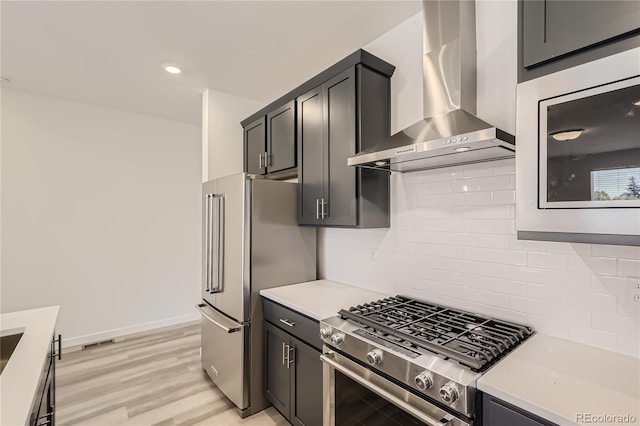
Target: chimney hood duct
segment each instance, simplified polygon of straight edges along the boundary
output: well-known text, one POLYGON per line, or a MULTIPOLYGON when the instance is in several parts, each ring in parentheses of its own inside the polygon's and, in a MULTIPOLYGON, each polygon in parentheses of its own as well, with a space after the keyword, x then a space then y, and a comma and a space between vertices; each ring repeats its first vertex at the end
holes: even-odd
POLYGON ((423 39, 423 63, 424 119, 415 124, 348 159, 348 165, 352 166, 398 172, 404 172, 515 157, 515 137, 487 123, 476 116, 476 45, 475 0, 424 0, 423 5, 424 18, 423 39))

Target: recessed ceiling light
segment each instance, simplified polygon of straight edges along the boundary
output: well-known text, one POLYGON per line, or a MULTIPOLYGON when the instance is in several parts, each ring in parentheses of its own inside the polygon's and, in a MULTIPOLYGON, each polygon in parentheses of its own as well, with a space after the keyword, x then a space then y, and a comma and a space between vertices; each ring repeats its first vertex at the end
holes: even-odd
POLYGON ((633 103, 635 106, 640 106, 640 99, 636 101, 633 103))
POLYGON ((465 152, 470 150, 472 148, 468 147, 458 147, 453 150, 456 152, 465 152))
POLYGON ((551 137, 557 141, 569 141, 577 139, 583 133, 584 129, 572 129, 568 130, 564 130, 556 132, 550 134, 551 137))
POLYGON ((183 71, 180 68, 174 65, 164 65, 164 70, 169 73, 172 74, 179 74, 183 71))

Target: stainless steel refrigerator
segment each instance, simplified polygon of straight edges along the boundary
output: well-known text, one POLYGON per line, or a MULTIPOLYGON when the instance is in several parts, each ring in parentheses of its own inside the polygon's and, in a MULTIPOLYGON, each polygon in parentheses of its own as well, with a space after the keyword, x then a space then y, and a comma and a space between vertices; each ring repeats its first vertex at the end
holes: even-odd
POLYGON ((263 395, 263 314, 259 290, 316 279, 316 230, 297 226, 297 195, 296 184, 255 178, 242 173, 203 183, 203 258, 202 303, 197 306, 202 315, 202 366, 217 386, 239 409, 242 417, 256 413, 269 405, 263 395))

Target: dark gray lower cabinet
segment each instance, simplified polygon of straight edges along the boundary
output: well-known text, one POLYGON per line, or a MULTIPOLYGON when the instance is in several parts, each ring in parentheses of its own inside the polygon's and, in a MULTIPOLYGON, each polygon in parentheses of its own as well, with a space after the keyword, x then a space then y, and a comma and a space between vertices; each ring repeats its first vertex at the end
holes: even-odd
POLYGON ((507 403, 488 394, 483 394, 483 426, 557 426, 557 425, 519 408, 507 403))
POLYGON ((307 335, 310 326, 318 328, 317 322, 269 301, 265 300, 265 381, 265 396, 283 416, 294 425, 301 426, 322 426, 322 363, 320 359, 320 350, 306 343, 298 338, 307 335), (283 326, 290 330, 285 331, 274 324, 293 324, 283 326))
POLYGON ((52 338, 50 350, 41 374, 38 386, 31 410, 29 426, 55 426, 55 364, 56 356, 60 357, 61 343, 61 336, 58 334, 58 339, 52 338))

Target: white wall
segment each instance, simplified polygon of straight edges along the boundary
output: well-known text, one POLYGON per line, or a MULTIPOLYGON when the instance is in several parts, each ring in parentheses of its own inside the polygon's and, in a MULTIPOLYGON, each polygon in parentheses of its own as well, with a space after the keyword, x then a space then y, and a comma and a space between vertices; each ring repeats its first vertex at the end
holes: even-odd
MULTIPOLYGON (((630 276, 640 276, 640 248, 576 244, 518 241, 515 232, 515 178, 514 159, 412 173, 392 176, 392 221, 390 229, 374 230, 323 229, 319 233, 319 270, 321 277, 396 294, 404 294, 529 324, 540 332, 639 357, 640 304, 633 302, 630 276)), ((516 39, 516 1, 477 1, 478 48, 478 115, 512 133, 515 129, 516 39)), ((415 77, 415 71, 405 71, 403 67, 415 67, 422 52, 411 40, 396 39, 397 34, 415 34, 415 22, 413 18, 371 44, 379 49, 371 52, 397 65, 398 75, 409 76, 402 86, 402 91, 422 91, 422 82, 415 77), (402 50, 404 55, 396 55, 396 49, 402 50)), ((408 121, 403 117, 391 117, 397 123, 408 121)), ((393 114, 404 114, 400 108, 393 108, 393 114)), ((413 119, 415 112, 405 112, 413 119)), ((398 100, 397 92, 391 99, 398 100)))
POLYGON ((203 158, 202 182, 232 174, 243 172, 243 133, 240 122, 264 106, 263 103, 218 91, 207 89, 203 94, 202 160, 203 158))
POLYGON ((5 312, 59 304, 61 309, 58 327, 67 346, 93 341, 198 318, 194 305, 200 299, 200 210, 201 150, 199 126, 4 89, 2 93, 2 264, 1 311, 5 312))

